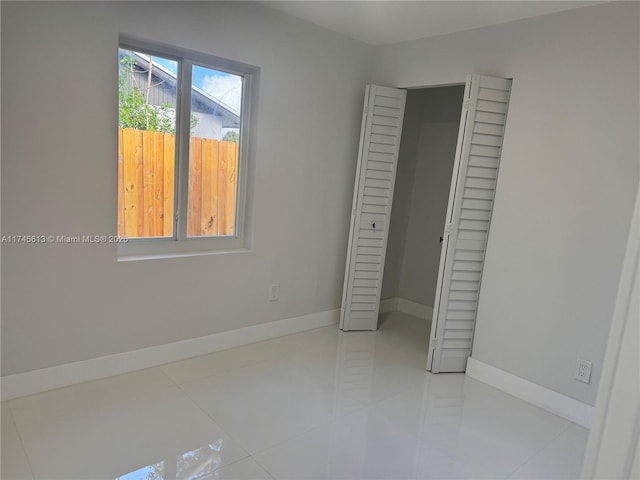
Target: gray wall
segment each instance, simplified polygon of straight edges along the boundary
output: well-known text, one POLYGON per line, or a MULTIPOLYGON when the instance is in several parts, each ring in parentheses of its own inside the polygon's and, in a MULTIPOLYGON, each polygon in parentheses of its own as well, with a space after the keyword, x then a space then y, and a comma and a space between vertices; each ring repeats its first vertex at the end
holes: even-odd
POLYGON ((370 79, 373 48, 255 3, 181 2, 132 2, 2 3, 2 234, 116 234, 118 32, 261 66, 253 195, 253 244, 250 252, 117 263, 116 245, 2 245, 2 375, 8 375, 143 348, 292 317, 339 308, 341 296, 364 88, 370 79), (280 283, 280 301, 268 302, 269 284, 280 283))
POLYGON ((443 232, 455 154, 459 126, 459 122, 437 122, 423 123, 421 127, 418 151, 419 155, 414 178, 410 214, 407 229, 402 271, 398 296, 425 305, 433 306, 441 251, 439 239, 443 232))
POLYGON ((404 87, 461 82, 469 72, 514 78, 481 291, 472 357, 572 398, 594 404, 639 176, 639 96, 640 72, 639 31, 640 5, 636 2, 613 2, 501 25, 393 45, 379 49, 373 81, 386 85, 404 87), (577 357, 593 361, 592 383, 586 384, 573 380, 577 357))
POLYGON ((439 237, 442 235, 451 180, 464 88, 463 86, 409 90, 399 158, 393 208, 384 274, 382 298, 400 297, 426 305, 433 306, 440 253, 439 237))
POLYGON ((398 159, 391 216, 385 261, 381 299, 387 299, 398 296, 406 236, 411 204, 411 195, 416 164, 420 123, 420 118, 422 114, 422 104, 418 100, 416 91, 408 90, 398 159))

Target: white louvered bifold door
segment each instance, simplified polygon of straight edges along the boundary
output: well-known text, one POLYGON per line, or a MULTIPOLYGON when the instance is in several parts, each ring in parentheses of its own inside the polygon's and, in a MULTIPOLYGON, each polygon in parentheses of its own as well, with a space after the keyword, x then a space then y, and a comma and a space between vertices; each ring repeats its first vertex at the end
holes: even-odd
POLYGON ((389 225, 406 96, 406 91, 369 84, 366 89, 355 184, 344 283, 340 324, 341 330, 376 330, 389 225))
POLYGON ((435 324, 432 328, 427 367, 432 372, 464 372, 471 352, 479 293, 492 211, 511 85, 511 80, 477 75, 470 75, 467 79, 462 115, 442 247, 433 316, 435 324))

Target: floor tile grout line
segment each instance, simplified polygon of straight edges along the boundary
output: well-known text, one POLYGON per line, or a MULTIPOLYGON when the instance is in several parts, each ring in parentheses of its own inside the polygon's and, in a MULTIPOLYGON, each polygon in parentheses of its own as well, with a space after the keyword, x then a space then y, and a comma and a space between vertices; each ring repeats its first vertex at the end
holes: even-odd
POLYGON ((409 387, 387 397, 376 400, 370 403, 365 403, 354 408, 354 410, 343 413, 339 415, 330 417, 327 421, 311 427, 288 438, 280 441, 272 445, 263 448, 250 454, 255 456, 268 450, 279 446, 287 442, 295 439, 307 434, 321 429, 321 428, 330 426, 352 415, 358 414, 368 409, 371 409, 384 402, 389 401, 409 391, 419 387, 409 387))
POLYGON ((307 434, 312 433, 321 429, 328 426, 332 425, 336 419, 332 418, 324 422, 318 423, 317 425, 313 425, 303 430, 298 432, 291 436, 280 440, 273 444, 266 446, 255 451, 250 454, 253 455, 258 455, 266 451, 280 446, 290 441, 294 440, 303 436, 307 434))
POLYGON ((168 373, 164 372, 175 384, 181 387, 191 383, 201 382, 208 381, 212 379, 233 373, 239 372, 246 369, 254 368, 258 366, 267 365, 271 362, 275 362, 280 361, 290 355, 289 353, 277 357, 269 360, 266 362, 256 362, 251 364, 245 365, 225 371, 219 372, 201 377, 188 380, 183 383, 179 383, 171 377, 168 373))
POLYGON ((263 464, 252 454, 250 456, 256 464, 258 464, 271 478, 275 480, 279 480, 277 476, 263 464))
MULTIPOLYGON (((251 368, 261 364, 260 362, 253 363, 232 368, 228 370, 205 375, 200 377, 190 379, 182 383, 178 383, 172 376, 163 370, 164 373, 177 385, 181 386, 190 383, 195 382, 206 381, 216 377, 239 371, 247 368, 251 368)), ((272 361, 280 360, 286 356, 286 354, 273 359, 272 361)), ((223 351, 227 351, 237 347, 233 347, 223 351)), ((162 366, 161 368, 172 364, 170 363, 162 366)), ((196 357, 192 357, 184 360, 189 360, 192 358, 198 358, 196 357)), ((217 352, 213 352, 212 354, 219 353, 217 352)), ((171 362, 174 363, 179 363, 177 362, 171 362)))
POLYGON ((19 442, 26 459, 28 468, 32 478, 36 480, 36 478, 31 462, 29 455, 23 441, 22 434, 15 420, 13 413, 9 404, 7 402, 7 408, 12 422, 17 434, 19 442))
MULTIPOLYGON (((206 354, 198 355, 184 359, 149 368, 158 368, 162 369, 169 365, 186 361, 205 356, 210 355, 248 346, 262 343, 278 339, 285 338, 310 332, 321 329, 329 328, 335 325, 328 325, 330 326, 319 327, 315 329, 307 330, 301 332, 291 333, 286 335, 274 337, 256 342, 246 344, 228 348, 206 354)), ((169 374, 163 370, 163 373, 171 379, 176 385, 183 385, 188 383, 207 380, 219 376, 260 365, 265 365, 261 362, 255 362, 250 364, 244 365, 225 371, 199 377, 188 380, 182 384, 180 384, 169 374)), ((299 343, 295 351, 283 353, 272 359, 269 359, 268 362, 273 362, 281 360, 295 353, 298 353, 305 350, 305 346, 303 343, 299 343)))
POLYGON ((250 454, 248 456, 235 460, 234 461, 227 464, 222 465, 214 470, 214 472, 217 472, 222 469, 229 467, 246 460, 250 459, 252 460, 266 472, 275 480, 276 480, 274 475, 272 474, 262 465, 250 454))
POLYGON ((346 417, 359 414, 384 402, 389 401, 411 390, 418 388, 419 387, 409 387, 388 397, 377 400, 371 403, 364 404, 357 407, 353 410, 331 418, 327 421, 311 427, 288 438, 282 440, 272 445, 265 447, 250 454, 251 456, 260 454, 266 451, 284 444, 290 441, 321 429, 335 424, 345 419, 346 417))
MULTIPOLYGON (((257 455, 307 434, 321 429, 322 428, 330 426, 341 420, 343 420, 348 416, 360 413, 369 408, 391 398, 395 397, 395 395, 382 399, 355 407, 354 410, 335 416, 332 416, 326 421, 321 422, 291 436, 285 439, 283 439, 273 444, 250 453, 251 456, 257 455)), ((397 394, 399 395, 409 390, 414 387, 412 387, 397 394)))
MULTIPOLYGON (((70 390, 106 381, 110 381, 120 377, 158 370, 160 370, 163 376, 168 377, 170 383, 165 386, 160 386, 154 387, 153 394, 174 388, 175 382, 158 366, 153 366, 118 374, 96 379, 84 381, 79 383, 68 385, 45 391, 14 398, 2 402, 8 406, 12 414, 20 413, 21 409, 13 406, 12 404, 19 403, 29 398, 36 397, 45 397, 48 395, 58 393, 65 390, 70 390)), ((147 390, 134 393, 127 398, 131 399, 139 399, 149 394, 147 390)), ((70 412, 56 414, 55 418, 63 417, 75 414, 75 411, 68 411, 70 412)), ((31 406, 25 410, 30 410, 31 406)), ((18 426, 18 422, 14 423, 18 426)))
MULTIPOLYGON (((177 384, 172 378, 172 381, 177 387, 185 396, 189 401, 193 405, 215 424, 219 429, 241 448, 247 455, 237 460, 238 461, 248 458, 251 456, 249 449, 241 442, 226 430, 203 408, 190 396, 188 392, 183 389, 181 385, 177 384)), ((221 464, 220 468, 227 466, 227 465, 222 465, 221 464)), ((233 464, 234 462, 227 464, 229 465, 233 464)))
POLYGON ((189 384, 195 384, 209 381, 215 378, 247 370, 258 367, 269 366, 270 363, 279 362, 291 355, 298 352, 289 352, 275 358, 266 360, 267 361, 261 361, 228 370, 229 371, 220 372, 198 378, 191 379, 183 383, 179 383, 166 372, 162 371, 172 382, 188 395, 184 387, 189 384))
POLYGON ((568 424, 562 427, 545 445, 540 448, 536 450, 530 455, 512 471, 504 479, 508 479, 512 478, 515 473, 537 455, 543 451, 547 448, 554 442, 565 432, 570 428, 568 424))

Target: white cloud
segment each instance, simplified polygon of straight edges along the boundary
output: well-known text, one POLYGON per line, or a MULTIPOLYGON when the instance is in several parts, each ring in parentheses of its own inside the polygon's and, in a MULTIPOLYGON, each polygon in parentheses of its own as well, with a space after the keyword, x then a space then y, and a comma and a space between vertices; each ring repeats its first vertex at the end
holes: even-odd
POLYGON ((237 111, 240 111, 241 102, 242 86, 241 78, 233 75, 226 76, 213 75, 203 77, 202 82, 202 89, 209 94, 223 103, 228 105, 237 111))

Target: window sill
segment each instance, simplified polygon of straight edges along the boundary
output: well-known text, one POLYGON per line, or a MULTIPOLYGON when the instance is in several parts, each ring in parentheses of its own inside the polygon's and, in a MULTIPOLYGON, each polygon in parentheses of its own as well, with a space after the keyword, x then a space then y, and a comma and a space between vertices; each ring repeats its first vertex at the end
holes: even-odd
POLYGON ((253 249, 247 248, 237 248, 239 249, 217 250, 211 250, 201 251, 197 250, 189 251, 172 252, 137 254, 122 254, 119 252, 117 260, 119 262, 126 262, 150 260, 158 260, 175 258, 201 256, 205 256, 225 254, 236 254, 251 253, 253 249))
POLYGON ((182 240, 166 239, 132 239, 126 243, 118 244, 117 249, 118 262, 161 259, 183 257, 240 253, 251 252, 250 244, 244 239, 237 237, 202 237, 182 240))

